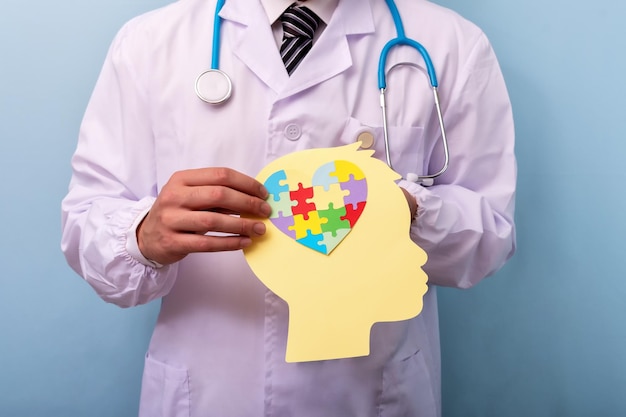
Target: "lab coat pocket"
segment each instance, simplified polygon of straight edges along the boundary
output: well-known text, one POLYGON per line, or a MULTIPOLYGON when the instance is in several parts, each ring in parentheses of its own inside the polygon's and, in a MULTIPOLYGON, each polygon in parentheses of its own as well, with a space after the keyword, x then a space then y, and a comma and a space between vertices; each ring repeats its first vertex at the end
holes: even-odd
POLYGON ((435 417, 439 415, 437 409, 438 402, 434 395, 429 371, 421 351, 417 351, 410 356, 399 361, 394 361, 386 366, 383 373, 383 390, 381 398, 381 417, 435 417))
MULTIPOLYGON (((399 126, 388 126, 389 136, 389 142, 391 161, 394 170, 404 178, 406 178, 408 173, 415 173, 421 176, 423 171, 424 152, 423 131, 423 127, 399 126)), ((382 126, 378 135, 383 145, 383 153, 384 151, 384 135, 382 126)))
POLYGON ((177 368, 155 360, 148 355, 146 355, 142 384, 139 417, 190 417, 190 402, 189 379, 188 373, 186 369, 177 368))
MULTIPOLYGON (((422 175, 424 163, 424 154, 423 127, 415 126, 388 126, 388 136, 390 151, 391 162, 395 171, 404 177, 409 173, 415 173, 422 175)), ((348 122, 342 136, 342 142, 346 144, 360 140, 364 138, 368 139, 373 137, 373 144, 369 139, 363 148, 376 150, 373 156, 386 162, 386 156, 384 134, 383 126, 370 125, 351 118, 348 122)))

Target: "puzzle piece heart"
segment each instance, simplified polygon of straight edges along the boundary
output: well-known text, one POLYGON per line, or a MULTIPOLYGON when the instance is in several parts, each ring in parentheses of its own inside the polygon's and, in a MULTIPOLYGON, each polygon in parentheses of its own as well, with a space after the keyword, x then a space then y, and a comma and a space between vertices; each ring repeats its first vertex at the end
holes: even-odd
POLYGON ((268 177, 264 184, 270 195, 267 201, 272 207, 271 222, 286 235, 303 245, 318 252, 328 255, 346 238, 359 219, 366 205, 367 197, 367 181, 362 171, 353 163, 342 160, 336 160, 321 166, 308 178, 300 172, 288 170, 278 170, 268 177))

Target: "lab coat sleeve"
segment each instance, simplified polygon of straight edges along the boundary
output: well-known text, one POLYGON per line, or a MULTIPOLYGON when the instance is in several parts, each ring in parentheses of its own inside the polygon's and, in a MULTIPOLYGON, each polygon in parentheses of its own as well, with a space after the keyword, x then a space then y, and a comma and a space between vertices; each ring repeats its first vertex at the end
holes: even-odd
POLYGON ((70 266, 87 281, 104 300, 125 307, 146 303, 168 293, 176 280, 177 265, 172 265, 159 268, 142 257, 130 255, 128 238, 134 238, 133 230, 140 219, 150 208, 157 194, 153 137, 146 91, 134 71, 130 50, 142 50, 128 47, 133 43, 132 36, 123 28, 111 46, 82 122, 77 148, 72 160, 73 173, 68 193, 62 203, 62 249, 70 266))
MULTIPOLYGON (((495 55, 485 35, 482 34, 461 64, 454 80, 447 80, 453 85, 443 113, 450 147, 450 163, 448 171, 429 188, 405 181, 399 184, 413 194, 418 201, 418 214, 411 228, 411 238, 428 253, 428 261, 424 268, 432 284, 451 287, 468 288, 499 269, 515 251, 514 203, 516 180, 516 162, 514 154, 514 128, 510 102, 504 81, 495 55)), ((438 170, 443 160, 443 152, 437 147, 430 160, 430 173, 438 170)))

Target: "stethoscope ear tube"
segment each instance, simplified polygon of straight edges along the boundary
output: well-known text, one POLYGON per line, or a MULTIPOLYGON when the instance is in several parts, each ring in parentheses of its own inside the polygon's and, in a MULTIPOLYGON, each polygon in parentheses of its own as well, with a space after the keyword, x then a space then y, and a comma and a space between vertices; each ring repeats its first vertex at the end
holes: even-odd
POLYGON ((441 140, 444 153, 444 162, 440 170, 433 174, 427 175, 420 177, 423 179, 430 179, 431 181, 443 174, 448 168, 449 164, 449 154, 448 141, 446 136, 446 132, 441 108, 439 96, 437 86, 432 88, 434 99, 435 105, 439 123, 441 135, 441 140))
MULTIPOLYGON (((449 165, 449 151, 448 144, 437 86, 431 86, 433 92, 434 104, 438 119, 440 129, 441 139, 444 155, 444 161, 442 167, 436 173, 427 175, 419 175, 412 173, 407 173, 405 179, 425 186, 429 186, 433 185, 435 179, 444 173, 447 169, 449 165)), ((383 131, 386 162, 390 168, 394 169, 391 159, 386 100, 385 94, 386 90, 386 85, 380 89, 380 104, 382 113, 383 125, 383 131)), ((407 65, 412 68, 425 72, 423 68, 414 63, 408 63, 404 62, 393 65, 389 70, 390 72, 394 69, 401 65, 407 65)), ((383 76, 383 81, 386 81, 383 76)))
MULTIPOLYGON (((444 162, 442 168, 434 174, 420 176, 413 173, 406 173, 406 180, 418 183, 425 186, 433 185, 434 179, 443 174, 447 169, 449 165, 449 154, 448 145, 438 92, 438 83, 434 67, 431 59, 427 51, 421 44, 405 35, 403 23, 394 0, 386 0, 396 28, 397 33, 397 37, 386 43, 381 52, 378 68, 378 86, 380 93, 380 102, 383 119, 383 130, 384 136, 385 154, 388 166, 393 169, 390 152, 388 126, 385 93, 387 86, 385 71, 386 67, 388 54, 394 47, 402 45, 411 47, 417 50, 422 57, 426 67, 427 74, 434 96, 435 106, 438 118, 441 134, 441 138, 444 154, 444 162)), ((393 65, 389 71, 400 65, 408 65, 413 68, 423 70, 422 68, 415 64, 406 62, 393 65)))
POLYGON ((419 43, 411 39, 398 37, 391 40, 384 46, 379 59, 378 72, 378 86, 380 90, 386 88, 386 80, 385 69, 389 52, 396 46, 404 45, 409 46, 417 50, 423 58, 426 68, 431 86, 435 88, 438 87, 438 82, 432 61, 426 49, 419 43))

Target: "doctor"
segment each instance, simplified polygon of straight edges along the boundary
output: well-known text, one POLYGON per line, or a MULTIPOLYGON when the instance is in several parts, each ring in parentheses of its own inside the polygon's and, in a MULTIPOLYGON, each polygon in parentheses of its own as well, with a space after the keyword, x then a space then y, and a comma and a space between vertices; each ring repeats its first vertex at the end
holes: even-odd
MULTIPOLYGON (((423 0, 397 0, 407 34, 428 49, 437 72, 450 149, 450 167, 430 188, 400 180, 413 216, 410 235, 430 256, 425 268, 431 279, 422 314, 411 320, 373 326, 370 356, 319 362, 286 363, 284 359, 288 314, 286 303, 266 289, 252 274, 240 250, 265 231, 264 225, 232 214, 270 215, 264 187, 252 178, 269 162, 288 153, 308 148, 341 146, 365 137, 362 147, 371 147, 382 160, 385 154, 376 74, 380 49, 396 34, 393 21, 384 0, 307 0, 306 5, 319 19, 310 51, 289 75, 279 53, 284 32, 280 17, 292 0, 228 0, 220 13, 222 17, 220 67, 233 81, 232 97, 217 107, 198 99, 193 82, 210 64, 215 0, 181 0, 132 20, 121 29, 111 47, 81 125, 69 192, 64 200, 62 248, 70 264, 105 301, 127 308, 161 298, 161 310, 145 361, 140 416, 298 417, 394 417, 441 416, 440 363, 436 286, 470 287, 502 266, 514 251, 514 199, 516 176, 513 121, 506 87, 489 41, 478 28, 451 11, 423 0)), ((439 129, 427 78, 406 64, 389 72, 387 97, 389 134, 394 169, 403 175, 437 170, 443 160, 439 129)), ((388 67, 398 62, 423 62, 414 50, 400 47, 390 54, 388 67)))

